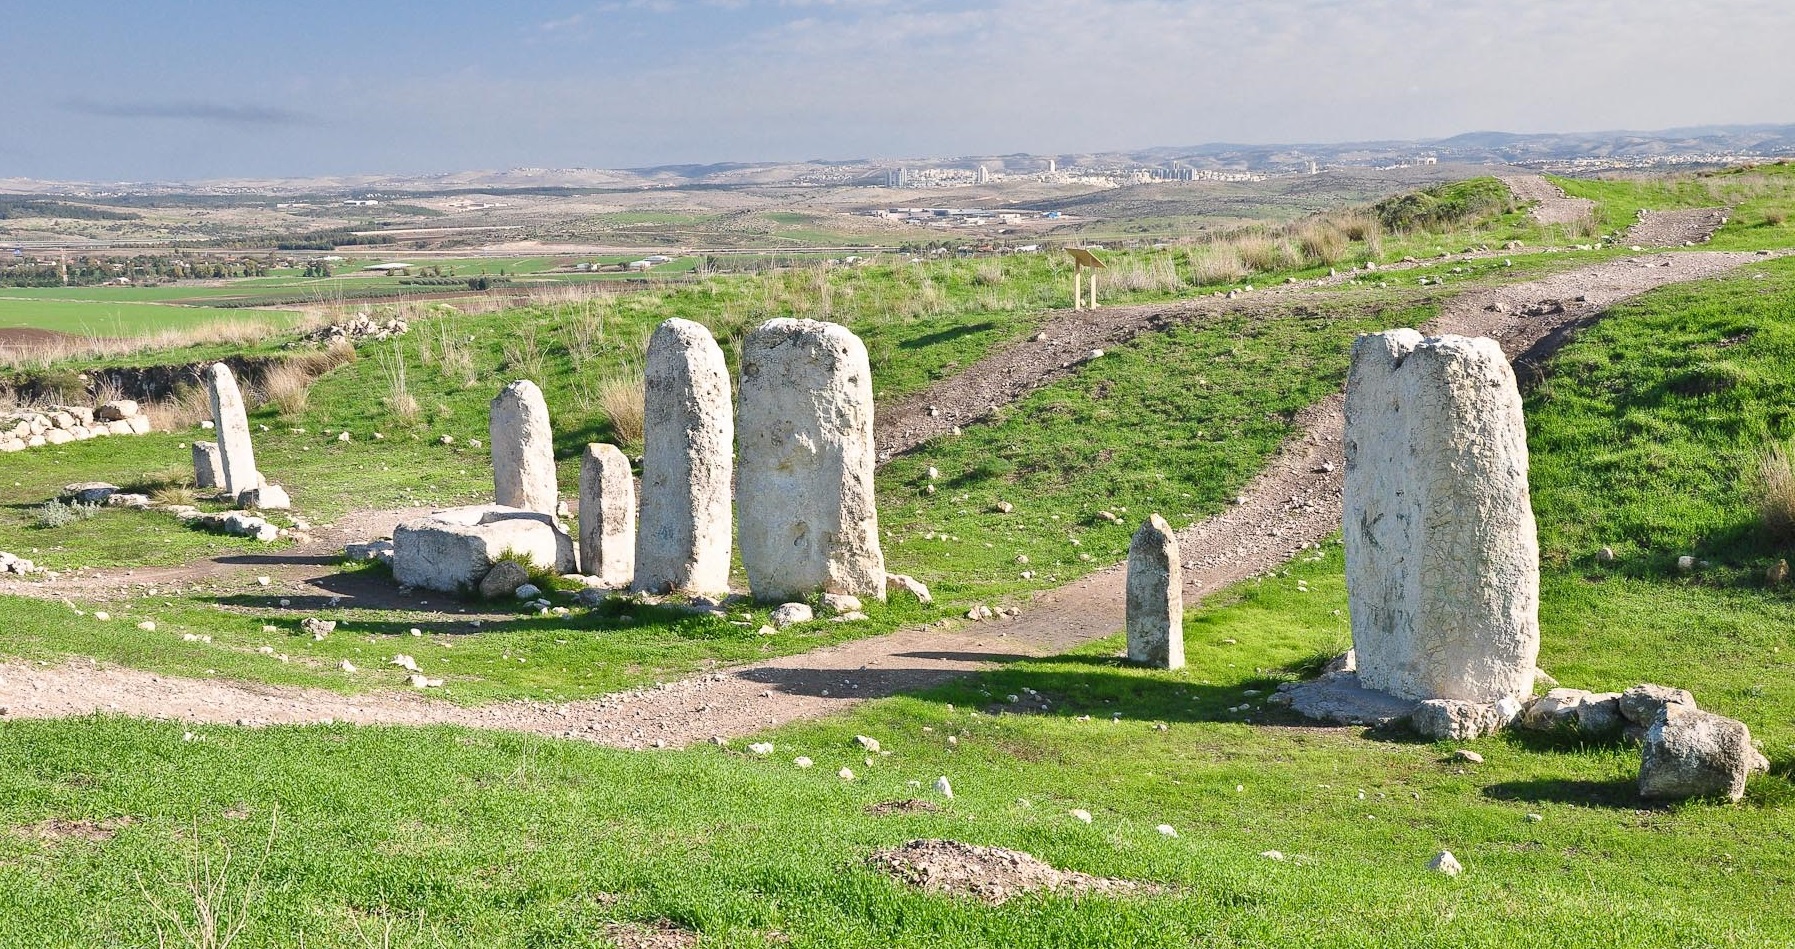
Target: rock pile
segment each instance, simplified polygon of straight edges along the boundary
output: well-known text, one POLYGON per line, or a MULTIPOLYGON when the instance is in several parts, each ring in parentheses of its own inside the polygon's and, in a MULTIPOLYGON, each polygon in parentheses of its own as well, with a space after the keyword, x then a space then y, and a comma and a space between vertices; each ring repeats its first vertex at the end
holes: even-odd
POLYGON ((913 840, 899 847, 873 853, 867 860, 872 868, 930 892, 970 896, 991 904, 1000 904, 1013 897, 1039 891, 1063 894, 1155 892, 1157 888, 1131 880, 1098 877, 1078 872, 1059 870, 1028 853, 1003 848, 978 846, 951 840, 913 840))
POLYGON ((306 334, 306 339, 326 344, 342 340, 354 343, 366 340, 385 341, 395 336, 403 335, 408 332, 409 326, 406 320, 395 318, 379 320, 366 313, 359 313, 343 323, 328 325, 306 334))
POLYGON ((23 409, 0 413, 0 454, 39 447, 114 435, 141 435, 152 431, 152 422, 135 401, 115 399, 95 408, 55 405, 39 409, 23 409))

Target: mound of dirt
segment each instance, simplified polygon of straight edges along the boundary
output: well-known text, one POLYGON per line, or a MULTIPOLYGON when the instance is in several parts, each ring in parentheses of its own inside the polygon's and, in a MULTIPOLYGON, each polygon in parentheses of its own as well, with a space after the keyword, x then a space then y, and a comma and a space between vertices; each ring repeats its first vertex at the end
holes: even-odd
POLYGON ((1152 892, 1156 889, 1145 883, 1058 870, 1027 853, 995 847, 982 847, 951 840, 913 840, 897 848, 874 852, 867 860, 873 869, 930 892, 970 896, 994 905, 1021 894, 1043 891, 1071 895, 1152 892))
POLYGON ((1627 230, 1623 243, 1641 246, 1680 246, 1705 242, 1730 217, 1730 208, 1714 207, 1671 211, 1640 210, 1637 222, 1627 230))

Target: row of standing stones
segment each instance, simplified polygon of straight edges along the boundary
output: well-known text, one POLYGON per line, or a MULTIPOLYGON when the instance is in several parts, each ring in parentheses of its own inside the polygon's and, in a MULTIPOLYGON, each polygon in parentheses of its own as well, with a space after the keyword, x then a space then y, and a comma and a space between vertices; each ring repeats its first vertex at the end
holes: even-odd
POLYGON ((773 319, 750 332, 743 343, 738 405, 733 405, 724 354, 708 330, 695 322, 671 318, 654 330, 647 347, 640 491, 625 453, 612 444, 588 444, 581 460, 577 534, 561 524, 550 418, 541 390, 527 379, 510 383, 490 403, 489 430, 494 472, 494 503, 448 509, 398 524, 388 545, 352 545, 350 556, 390 558, 396 581, 406 587, 491 595, 521 588, 524 572, 504 564, 517 557, 564 575, 580 574, 593 589, 624 589, 650 595, 728 596, 733 534, 754 600, 781 603, 822 595, 851 617, 861 596, 884 599, 888 589, 905 589, 926 600, 927 589, 912 578, 887 574, 879 539, 874 487, 873 399, 869 361, 863 342, 841 325, 809 320, 773 319))
MULTIPOLYGON (((1466 740, 1513 726, 1539 730, 1573 729, 1591 738, 1624 738, 1644 744, 1639 789, 1643 797, 1665 799, 1711 796, 1740 800, 1749 775, 1769 769, 1743 723, 1700 710, 1689 692, 1645 683, 1618 694, 1556 688, 1535 697, 1536 684, 1549 681, 1538 668, 1539 553, 1528 485, 1528 458, 1521 398, 1509 363, 1495 340, 1399 330, 1362 336, 1354 345, 1346 395, 1343 536, 1353 647, 1316 681, 1286 684, 1270 700, 1316 719, 1380 726, 1404 722, 1419 734, 1440 740, 1466 740)), ((1167 669, 1183 665, 1181 581, 1176 536, 1156 514, 1132 538, 1126 586, 1128 657, 1167 669)))

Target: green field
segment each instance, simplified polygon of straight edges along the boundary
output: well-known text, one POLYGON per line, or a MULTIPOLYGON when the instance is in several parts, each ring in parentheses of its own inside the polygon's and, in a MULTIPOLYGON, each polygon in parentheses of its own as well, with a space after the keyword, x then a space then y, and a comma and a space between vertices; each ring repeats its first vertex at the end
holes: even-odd
POLYGON ((220 321, 291 318, 292 314, 283 314, 272 311, 167 305, 139 302, 91 300, 20 300, 0 290, 0 327, 45 329, 76 336, 124 337, 152 334, 159 331, 186 329, 220 321))

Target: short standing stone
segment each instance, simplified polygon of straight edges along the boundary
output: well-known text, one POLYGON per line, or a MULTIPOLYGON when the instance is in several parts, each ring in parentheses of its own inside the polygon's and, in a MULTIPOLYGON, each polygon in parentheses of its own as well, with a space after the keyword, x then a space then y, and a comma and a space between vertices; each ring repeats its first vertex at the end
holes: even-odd
POLYGON ((504 506, 555 516, 558 498, 551 428, 547 407, 541 391, 533 381, 520 380, 508 383, 491 402, 489 409, 489 427, 495 488, 495 503, 504 506))
POLYGON ((1126 620, 1128 657, 1131 661, 1168 669, 1178 669, 1184 665, 1182 633, 1182 583, 1177 540, 1168 523, 1158 514, 1152 514, 1134 535, 1129 550, 1126 584, 1126 620))
POLYGON ((689 320, 671 319, 662 323, 650 337, 645 361, 644 456, 633 588, 657 594, 677 590, 699 593, 727 592, 731 545, 731 508, 734 429, 730 403, 730 385, 724 356, 707 329, 689 320))
POLYGON ((209 441, 194 441, 191 446, 196 488, 222 488, 224 477, 221 456, 218 443, 209 441))
POLYGON ((536 565, 559 574, 573 571, 576 559, 573 539, 551 515, 494 505, 453 508, 398 524, 394 529, 392 566, 396 582, 404 586, 458 593, 472 589, 507 552, 523 556, 536 565))
POLYGON ((1751 744, 1749 729, 1743 723, 1679 703, 1664 704, 1645 739, 1638 787, 1642 797, 1674 800, 1695 797, 1722 796, 1734 802, 1742 799, 1748 777, 1768 765, 1751 744))
POLYGON ((1528 459, 1522 406, 1512 369, 1494 340, 1448 336, 1429 338, 1407 329, 1360 337, 1354 345, 1345 406, 1344 538, 1351 615, 1359 678, 1363 686, 1413 700, 1444 698, 1483 703, 1530 695, 1538 649, 1538 547, 1527 481, 1528 459))
POLYGON ((588 444, 582 459, 580 483, 579 530, 581 570, 607 586, 620 587, 628 585, 634 574, 636 533, 636 500, 633 476, 628 458, 615 446, 607 444, 588 444))
POLYGON ((743 343, 737 429, 740 439, 738 476, 740 553, 753 595, 764 601, 780 601, 825 592, 884 599, 886 592, 885 565, 879 539, 874 484, 875 465, 872 379, 865 346, 853 333, 838 324, 800 319, 773 319, 750 332, 743 343))
POLYGON ((259 487, 259 482, 246 412, 240 389, 229 366, 223 363, 215 363, 208 371, 207 381, 217 434, 223 479, 221 483, 225 493, 234 499, 250 488, 259 487))

